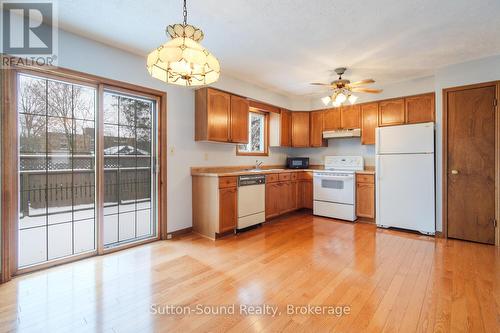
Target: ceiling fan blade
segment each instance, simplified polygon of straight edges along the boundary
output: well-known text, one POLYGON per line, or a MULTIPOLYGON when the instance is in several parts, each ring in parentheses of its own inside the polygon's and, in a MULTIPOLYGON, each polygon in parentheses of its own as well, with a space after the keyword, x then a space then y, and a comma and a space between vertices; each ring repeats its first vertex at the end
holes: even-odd
POLYGON ((360 88, 353 88, 352 91, 355 92, 373 93, 380 93, 384 90, 378 89, 364 88, 358 87, 360 88))
POLYGON ((331 84, 323 83, 310 83, 310 85, 325 86, 332 86, 331 84))
POLYGON ((364 79, 366 80, 362 80, 354 82, 348 84, 348 86, 353 87, 361 85, 374 83, 376 82, 372 79, 364 79))

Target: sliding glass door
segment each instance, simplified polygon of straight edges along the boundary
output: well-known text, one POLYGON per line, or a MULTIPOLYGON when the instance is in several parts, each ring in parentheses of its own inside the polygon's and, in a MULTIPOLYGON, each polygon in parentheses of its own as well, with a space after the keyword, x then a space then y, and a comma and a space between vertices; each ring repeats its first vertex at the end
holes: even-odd
POLYGON ((99 247, 104 249, 154 237, 158 234, 157 221, 156 143, 157 139, 156 111, 157 100, 105 89, 101 96, 97 86, 19 71, 17 75, 17 99, 19 158, 19 219, 17 227, 17 268, 21 269, 76 256, 96 254, 99 247), (99 192, 103 196, 104 207, 96 206, 96 197, 99 192), (103 156, 103 162, 97 170, 96 157, 103 156), (96 178, 100 173, 104 177, 99 188, 96 178), (103 110, 98 107, 101 98, 103 110), (99 224, 99 216, 104 216, 99 224), (102 239, 102 244, 98 244, 98 239, 102 239), (105 123, 102 127, 95 125, 105 123))
POLYGON ((155 221, 155 205, 156 181, 154 163, 156 137, 153 135, 155 126, 155 101, 111 91, 104 91, 104 208, 103 231, 104 247, 110 247, 155 236, 157 232, 155 221))
POLYGON ((18 86, 19 180, 18 264, 20 268, 82 253, 96 251, 95 225, 95 136, 96 88, 34 76, 19 74, 18 79, 18 86))

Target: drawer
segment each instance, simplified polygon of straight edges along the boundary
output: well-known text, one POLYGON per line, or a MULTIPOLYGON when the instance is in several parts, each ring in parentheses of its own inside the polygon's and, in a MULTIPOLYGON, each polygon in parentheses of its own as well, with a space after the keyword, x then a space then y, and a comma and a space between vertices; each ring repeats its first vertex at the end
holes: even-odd
POLYGON ((290 174, 290 179, 293 180, 297 180, 298 176, 298 173, 296 172, 290 174))
POLYGON ((237 187, 237 177, 229 176, 225 176, 227 177, 219 177, 219 188, 237 187))
POLYGON ((279 181, 286 181, 290 180, 291 174, 289 173, 280 173, 279 176, 279 181))
POLYGON ((374 182, 374 175, 362 174, 357 174, 356 177, 356 181, 359 183, 368 183, 373 184, 374 182))
POLYGON ((279 178, 278 174, 269 174, 267 175, 266 176, 266 183, 269 183, 278 182, 279 178))
POLYGON ((297 176, 299 180, 312 180, 313 178, 313 173, 311 172, 299 172, 297 176))

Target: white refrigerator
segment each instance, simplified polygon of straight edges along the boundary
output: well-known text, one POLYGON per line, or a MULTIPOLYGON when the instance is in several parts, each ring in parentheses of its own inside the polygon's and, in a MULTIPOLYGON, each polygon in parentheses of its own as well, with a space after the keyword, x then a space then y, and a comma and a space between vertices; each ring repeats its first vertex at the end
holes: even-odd
POLYGON ((378 226, 386 228, 393 227, 416 231, 426 234, 435 234, 435 170, 434 147, 434 123, 422 123, 418 124, 384 127, 376 128, 376 222, 378 226))

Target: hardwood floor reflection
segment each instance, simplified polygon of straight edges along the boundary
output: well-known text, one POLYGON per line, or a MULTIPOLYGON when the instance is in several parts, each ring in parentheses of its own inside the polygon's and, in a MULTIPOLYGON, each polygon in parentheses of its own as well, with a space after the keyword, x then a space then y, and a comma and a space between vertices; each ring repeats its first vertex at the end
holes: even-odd
POLYGON ((18 277, 0 287, 0 331, 55 332, 59 331, 144 332, 233 331, 336 331, 340 332, 383 331, 450 331, 498 332, 500 313, 500 252, 496 247, 452 240, 447 241, 409 233, 377 229, 370 224, 338 222, 301 213, 297 213, 277 220, 255 230, 214 242, 193 234, 175 240, 159 242, 18 277), (195 311, 198 304, 214 310, 220 305, 236 304, 236 315, 203 315, 182 313, 178 315, 152 314, 152 306, 159 310, 163 305, 185 305, 195 311), (287 315, 287 305, 347 305, 350 312, 341 316, 329 315, 287 315), (281 315, 240 315, 238 304, 260 304, 277 305, 281 315))

